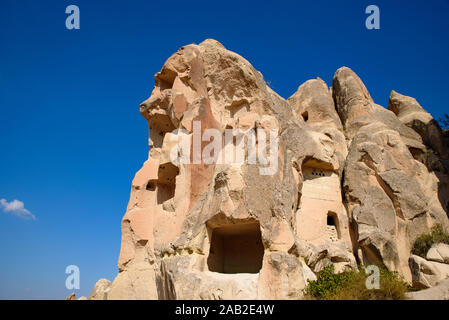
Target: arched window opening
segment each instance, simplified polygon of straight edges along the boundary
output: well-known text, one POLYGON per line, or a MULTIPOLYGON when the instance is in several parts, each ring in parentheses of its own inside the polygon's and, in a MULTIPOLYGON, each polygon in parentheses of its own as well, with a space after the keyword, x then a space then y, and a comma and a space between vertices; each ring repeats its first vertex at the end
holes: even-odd
POLYGON ((328 236, 328 238, 332 241, 336 241, 340 239, 341 239, 340 228, 338 219, 337 215, 333 212, 329 212, 327 216, 327 224, 326 229, 328 236))

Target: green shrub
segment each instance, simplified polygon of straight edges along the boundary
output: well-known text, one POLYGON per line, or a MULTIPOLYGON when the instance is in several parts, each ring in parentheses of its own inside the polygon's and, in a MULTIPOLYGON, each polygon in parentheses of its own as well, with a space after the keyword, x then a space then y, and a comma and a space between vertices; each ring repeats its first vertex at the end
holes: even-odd
POLYGON ((308 286, 305 292, 307 296, 325 300, 329 297, 336 294, 342 287, 346 286, 350 279, 348 279, 352 276, 352 272, 348 272, 337 274, 334 273, 334 265, 332 264, 320 271, 317 275, 317 281, 312 281, 308 280, 308 286))
POLYGON ((412 252, 414 254, 425 258, 426 254, 433 244, 438 243, 442 243, 449 244, 449 234, 445 233, 442 226, 438 224, 434 226, 429 234, 422 234, 415 240, 412 252))
POLYGON ((389 271, 383 267, 379 267, 380 271, 380 289, 370 289, 366 288, 366 280, 369 275, 365 273, 363 265, 360 272, 349 270, 339 274, 334 274, 334 265, 329 265, 319 272, 316 281, 310 281, 305 292, 306 298, 324 300, 393 300, 403 299, 405 293, 408 289, 408 284, 401 279, 397 273, 389 271))

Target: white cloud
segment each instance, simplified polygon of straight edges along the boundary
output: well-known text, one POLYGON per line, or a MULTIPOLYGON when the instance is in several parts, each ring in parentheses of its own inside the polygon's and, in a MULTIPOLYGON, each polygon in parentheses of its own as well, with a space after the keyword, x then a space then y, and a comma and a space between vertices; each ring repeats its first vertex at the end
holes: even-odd
POLYGON ((5 213, 9 213, 20 218, 30 220, 28 219, 35 220, 36 220, 36 218, 29 210, 25 209, 24 204, 24 203, 18 200, 14 200, 10 202, 4 199, 0 199, 0 207, 5 213))

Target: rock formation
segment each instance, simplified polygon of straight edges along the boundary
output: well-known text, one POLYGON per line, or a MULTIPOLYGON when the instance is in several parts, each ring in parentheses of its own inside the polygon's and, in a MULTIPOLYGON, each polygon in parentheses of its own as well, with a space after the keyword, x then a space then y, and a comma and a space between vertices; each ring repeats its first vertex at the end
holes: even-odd
POLYGON ((382 263, 390 270, 397 271, 408 281, 413 281, 409 260, 413 242, 418 235, 439 224, 449 231, 448 207, 448 154, 447 141, 437 123, 415 100, 392 91, 388 109, 375 104, 363 82, 353 71, 345 67, 336 70, 331 89, 320 79, 306 81, 287 101, 275 93, 247 60, 225 48, 215 40, 206 40, 200 44, 184 46, 169 58, 155 77, 155 87, 149 98, 140 105, 140 113, 147 119, 149 127, 149 156, 132 181, 130 201, 122 221, 122 236, 118 275, 111 285, 103 279, 92 292, 91 299, 301 299, 308 279, 314 279, 316 272, 333 263, 337 272, 363 264, 382 263), (248 154, 248 161, 238 162, 232 147, 242 146, 248 154), (201 153, 210 155, 215 161, 195 158, 195 142, 201 153), (268 157, 258 155, 256 163, 250 161, 252 146, 268 157), (187 155, 179 146, 179 138, 190 142, 187 155), (209 146, 213 140, 226 152, 222 153, 209 146), (188 158, 187 162, 174 161, 173 155, 188 158), (257 141, 242 133, 257 132, 257 141), (194 133, 197 128, 202 135, 199 141, 194 133), (221 161, 230 154, 233 161, 221 161), (273 147, 277 151, 273 156, 269 152, 273 147))
POLYGON ((99 280, 98 280, 94 287, 90 296, 89 295, 89 300, 104 300, 107 298, 107 294, 110 288, 111 284, 110 280, 105 279, 101 279, 99 280))
POLYGON ((423 290, 414 292, 406 293, 406 298, 410 300, 449 300, 449 279, 447 279, 440 282, 436 285, 433 287, 423 290))
POLYGON ((409 262, 411 267, 413 284, 417 288, 429 288, 435 286, 436 284, 449 277, 449 245, 440 243, 439 243, 432 246, 428 252, 425 259, 415 255, 411 255, 409 262))

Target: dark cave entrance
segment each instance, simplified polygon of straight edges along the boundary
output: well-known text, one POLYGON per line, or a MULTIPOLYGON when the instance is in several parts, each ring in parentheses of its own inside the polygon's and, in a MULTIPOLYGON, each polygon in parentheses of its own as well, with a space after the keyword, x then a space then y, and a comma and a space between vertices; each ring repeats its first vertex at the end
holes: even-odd
POLYGON ((330 226, 336 226, 336 224, 333 216, 332 215, 328 215, 327 218, 327 225, 330 226))
POLYGON ((308 111, 306 111, 302 113, 302 117, 305 122, 307 122, 309 118, 309 116, 308 111))
POLYGON ((334 240, 342 239, 341 238, 341 236, 339 223, 338 218, 336 213, 332 212, 328 212, 327 217, 327 226, 330 238, 334 240))
POLYGON ((259 223, 243 223, 241 224, 232 224, 215 228, 211 230, 211 239, 210 250, 207 262, 210 271, 229 274, 242 273, 258 273, 262 267, 262 264, 264 252, 259 223))

